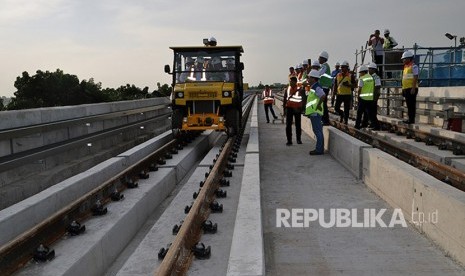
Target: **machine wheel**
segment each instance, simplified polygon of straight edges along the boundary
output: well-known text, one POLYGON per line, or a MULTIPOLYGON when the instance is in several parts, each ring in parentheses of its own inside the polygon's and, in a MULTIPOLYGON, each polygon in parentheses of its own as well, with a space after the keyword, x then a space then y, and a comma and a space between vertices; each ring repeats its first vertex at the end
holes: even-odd
POLYGON ((226 131, 228 135, 229 136, 233 136, 237 134, 239 132, 240 128, 240 114, 238 110, 234 108, 231 108, 227 109, 225 114, 226 126, 226 131))
POLYGON ((183 115, 181 111, 182 110, 177 109, 172 111, 171 122, 172 120, 172 129, 173 137, 176 138, 181 134, 182 125, 183 115))

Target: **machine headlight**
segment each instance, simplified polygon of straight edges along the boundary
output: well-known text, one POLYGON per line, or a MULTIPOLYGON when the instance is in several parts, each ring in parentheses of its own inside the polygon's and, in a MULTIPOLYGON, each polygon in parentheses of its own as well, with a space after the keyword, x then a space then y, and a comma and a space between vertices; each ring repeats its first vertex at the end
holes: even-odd
POLYGON ((183 98, 184 97, 184 93, 182 92, 177 92, 176 96, 178 97, 176 98, 183 98))
POLYGON ((223 97, 231 97, 232 93, 229 91, 223 91, 223 97))

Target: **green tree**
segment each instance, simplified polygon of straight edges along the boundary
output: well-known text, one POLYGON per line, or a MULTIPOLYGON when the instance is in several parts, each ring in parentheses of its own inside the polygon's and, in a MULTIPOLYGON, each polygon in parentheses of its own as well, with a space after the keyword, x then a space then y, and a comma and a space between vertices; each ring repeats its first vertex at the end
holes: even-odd
POLYGON ((30 76, 28 72, 23 72, 21 77, 17 77, 14 85, 17 90, 14 94, 14 97, 8 106, 8 109, 20 109, 57 106, 74 105, 99 102, 109 100, 102 92, 100 83, 95 83, 93 79, 80 82, 76 75, 65 74, 62 70, 58 69, 54 72, 44 71, 38 70, 34 76, 30 76))

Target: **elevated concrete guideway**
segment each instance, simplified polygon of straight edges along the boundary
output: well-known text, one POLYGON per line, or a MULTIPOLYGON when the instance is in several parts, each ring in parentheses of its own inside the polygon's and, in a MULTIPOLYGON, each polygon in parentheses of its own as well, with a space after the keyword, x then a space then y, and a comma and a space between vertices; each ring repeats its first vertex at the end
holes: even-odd
MULTIPOLYGON (((394 227, 335 227, 325 228, 317 221, 311 221, 308 227, 295 228, 277 227, 277 209, 309 208, 314 209, 322 209, 325 213, 325 221, 330 222, 330 208, 356 209, 358 217, 357 221, 363 221, 364 209, 371 209, 377 212, 383 209, 388 209, 382 216, 383 223, 389 224, 395 210, 372 191, 361 179, 366 168, 362 160, 354 157, 361 155, 362 149, 368 145, 353 146, 348 143, 345 150, 353 153, 351 158, 350 154, 344 154, 340 145, 333 149, 332 155, 340 154, 347 161, 340 163, 328 153, 322 156, 310 156, 308 152, 314 149, 315 143, 307 134, 302 134, 303 145, 295 144, 295 129, 293 125, 294 142, 293 146, 286 146, 285 124, 267 124, 265 119, 263 105, 258 105, 261 196, 266 275, 331 275, 335 274, 366 275, 464 275, 464 269, 451 259, 428 238, 421 234, 409 223, 407 228, 397 223, 394 227)), ((310 124, 309 120, 303 117, 302 124, 310 124)), ((325 135, 334 130, 325 129, 325 135)), ((336 134, 329 139, 338 139, 336 134)), ((405 217, 411 215, 404 212, 405 217)))

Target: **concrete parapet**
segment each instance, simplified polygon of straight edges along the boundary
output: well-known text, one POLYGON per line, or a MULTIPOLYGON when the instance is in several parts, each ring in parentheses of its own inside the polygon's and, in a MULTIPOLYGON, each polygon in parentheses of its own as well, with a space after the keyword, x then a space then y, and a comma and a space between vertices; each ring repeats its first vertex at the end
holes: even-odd
POLYGON ((334 158, 346 168, 358 179, 362 179, 362 149, 367 148, 371 148, 371 145, 365 143, 333 127, 327 128, 329 143, 328 141, 329 152, 334 158))
POLYGON ((125 165, 133 164, 162 146, 167 143, 172 139, 173 139, 171 130, 169 130, 156 137, 134 147, 129 150, 122 153, 117 156, 125 159, 125 165))
POLYGON ((405 163, 377 149, 362 149, 363 159, 363 182, 382 198, 395 208, 401 208, 406 220, 410 222, 416 229, 430 238, 453 258, 463 265, 465 264, 465 197, 464 193, 405 163))

